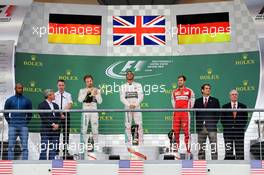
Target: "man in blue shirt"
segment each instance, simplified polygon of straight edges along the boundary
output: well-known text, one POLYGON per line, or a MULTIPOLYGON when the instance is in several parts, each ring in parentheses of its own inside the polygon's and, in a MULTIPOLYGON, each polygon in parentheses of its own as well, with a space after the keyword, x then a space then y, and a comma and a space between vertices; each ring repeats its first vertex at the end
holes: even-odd
MULTIPOLYGON (((27 161, 28 157, 28 126, 27 126, 30 121, 32 117, 32 113, 4 113, 5 118, 8 123, 9 127, 8 132, 8 159, 13 161, 14 157, 14 150, 16 142, 17 136, 21 137, 20 138, 21 143, 22 147, 22 159, 27 161)), ((5 103, 4 109, 7 110, 31 110, 32 108, 32 103, 29 99, 24 96, 23 95, 23 86, 20 82, 15 85, 15 95, 7 99, 5 103)))

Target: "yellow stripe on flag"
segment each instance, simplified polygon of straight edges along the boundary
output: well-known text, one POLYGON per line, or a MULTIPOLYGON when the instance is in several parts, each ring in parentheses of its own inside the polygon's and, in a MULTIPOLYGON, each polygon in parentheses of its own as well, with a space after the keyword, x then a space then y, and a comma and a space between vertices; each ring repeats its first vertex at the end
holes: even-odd
POLYGON ((48 42, 51 43, 69 44, 89 44, 100 45, 101 39, 100 35, 87 35, 69 34, 49 34, 48 37, 48 42))
POLYGON ((202 34, 184 35, 178 35, 178 44, 199 44, 203 43, 220 42, 230 42, 231 40, 231 34, 229 33, 218 33, 214 34, 202 34))

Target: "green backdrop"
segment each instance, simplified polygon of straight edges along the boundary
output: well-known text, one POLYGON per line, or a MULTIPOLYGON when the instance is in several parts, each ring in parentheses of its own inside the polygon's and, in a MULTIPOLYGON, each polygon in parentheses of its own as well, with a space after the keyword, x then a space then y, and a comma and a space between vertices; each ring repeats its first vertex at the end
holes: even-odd
MULTIPOLYGON (((102 88, 103 103, 98 107, 104 109, 119 109, 123 107, 119 99, 118 86, 125 82, 122 78, 126 70, 130 69, 135 72, 138 82, 142 83, 145 95, 143 103, 141 104, 142 108, 172 108, 170 98, 172 89, 176 88, 177 84, 177 75, 182 74, 187 75, 187 86, 194 90, 196 98, 201 97, 200 88, 203 83, 210 83, 212 86, 212 96, 217 97, 220 101, 221 105, 228 102, 228 94, 230 90, 234 88, 240 92, 239 99, 249 107, 254 107, 256 101, 259 84, 260 69, 259 52, 238 53, 205 55, 177 56, 149 56, 127 57, 93 56, 57 55, 22 53, 16 53, 15 73, 16 77, 16 82, 22 82, 25 87, 25 95, 31 99, 35 108, 43 99, 42 91, 46 88, 52 88, 56 90, 56 83, 58 79, 65 79, 67 91, 72 94, 74 102, 74 108, 81 109, 81 104, 77 102, 77 97, 79 89, 84 87, 83 78, 84 74, 92 74, 94 77, 95 86, 102 88)), ((166 113, 143 113, 144 133, 167 133, 171 127, 171 119, 172 113, 166 113)), ((124 113, 100 113, 100 123, 99 132, 104 134, 123 133, 124 129, 124 113)), ((72 122, 71 132, 79 132, 81 114, 71 114, 72 122)), ((38 131, 39 125, 38 115, 34 115, 34 118, 31 123, 30 131, 38 131)))

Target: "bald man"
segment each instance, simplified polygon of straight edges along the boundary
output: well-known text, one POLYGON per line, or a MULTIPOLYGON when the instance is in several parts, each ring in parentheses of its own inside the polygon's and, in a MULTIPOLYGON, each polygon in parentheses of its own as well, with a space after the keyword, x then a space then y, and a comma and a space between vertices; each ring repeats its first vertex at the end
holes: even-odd
MULTIPOLYGON (((243 160, 244 158, 244 136, 247 126, 248 116, 248 112, 240 111, 234 112, 230 111, 232 112, 222 112, 221 118, 221 122, 223 126, 223 130, 225 145, 225 160, 233 160, 231 159, 239 160, 243 160), (233 150, 235 146, 235 155, 233 155, 233 150)), ((230 102, 222 106, 223 109, 243 109, 247 108, 247 106, 239 102, 238 101, 238 92, 235 90, 231 90, 229 94, 230 102)))
MULTIPOLYGON (((32 117, 32 113, 4 113, 5 118, 8 123, 9 128, 8 131, 8 157, 9 161, 14 159, 14 153, 15 145, 18 135, 19 137, 21 142, 22 148, 22 159, 27 161, 28 157, 28 126, 27 126, 30 121, 32 117)), ((32 104, 30 100, 23 95, 23 86, 20 82, 15 85, 15 95, 7 99, 5 103, 4 109, 7 110, 31 110, 32 108, 32 104)))

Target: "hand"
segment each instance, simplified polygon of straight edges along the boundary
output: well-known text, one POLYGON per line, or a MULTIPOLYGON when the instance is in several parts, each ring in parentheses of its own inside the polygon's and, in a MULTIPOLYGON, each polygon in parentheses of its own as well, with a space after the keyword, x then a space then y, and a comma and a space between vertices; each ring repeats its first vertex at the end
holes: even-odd
POLYGON ((65 119, 65 116, 62 112, 61 117, 61 119, 65 119))
POLYGON ((97 89, 93 89, 91 94, 93 95, 91 96, 96 96, 98 94, 98 90, 97 89))
POLYGON ((88 88, 86 96, 88 95, 90 98, 92 95, 92 89, 90 88, 88 88))
POLYGON ((65 107, 65 109, 69 109, 69 111, 72 107, 72 103, 68 103, 65 107))
POLYGON ((58 124, 53 123, 52 126, 53 128, 51 129, 55 131, 56 130, 58 130, 59 126, 58 124))

